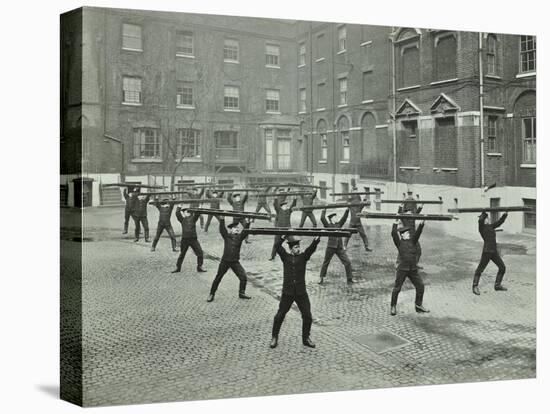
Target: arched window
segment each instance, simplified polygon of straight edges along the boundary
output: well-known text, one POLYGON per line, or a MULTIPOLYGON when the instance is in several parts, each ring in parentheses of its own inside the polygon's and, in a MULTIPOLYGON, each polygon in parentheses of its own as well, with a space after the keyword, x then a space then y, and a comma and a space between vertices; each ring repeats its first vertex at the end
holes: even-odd
POLYGON ((514 107, 514 117, 516 120, 516 136, 521 137, 522 161, 525 164, 536 164, 536 93, 533 91, 527 91, 521 95, 516 101, 514 107))
POLYGON ((456 63, 457 59, 457 43, 455 34, 452 33, 448 34, 444 34, 436 36, 434 45, 435 79, 438 81, 456 78, 457 74, 457 67, 456 63))
POLYGON ((420 52, 419 33, 412 29, 406 29, 399 34, 395 42, 396 46, 396 72, 398 87, 404 87, 415 86, 421 83, 419 67, 420 67, 420 52))
POLYGON ((350 162, 351 157, 351 148, 349 126, 349 119, 345 116, 341 116, 338 121, 338 131, 342 148, 341 153, 341 160, 350 162))
POLYGON ((497 75, 498 71, 498 43, 497 38, 494 34, 489 34, 486 41, 486 75, 497 75))
POLYGON ((324 161, 326 162, 328 158, 328 141, 327 134, 326 123, 324 120, 320 120, 317 124, 317 132, 319 136, 320 148, 320 161, 324 161))

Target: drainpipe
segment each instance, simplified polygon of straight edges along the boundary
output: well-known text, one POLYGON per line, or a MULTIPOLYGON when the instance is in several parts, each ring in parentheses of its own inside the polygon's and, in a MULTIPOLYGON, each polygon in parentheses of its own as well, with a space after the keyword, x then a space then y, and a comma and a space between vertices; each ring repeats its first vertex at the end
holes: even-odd
POLYGON ((392 125, 393 157, 393 178, 395 191, 397 191, 397 153, 396 144, 397 140, 396 129, 396 117, 395 119, 396 111, 396 80, 395 57, 395 44, 392 38, 390 37, 391 46, 392 62, 392 72, 391 76, 392 80, 392 113, 390 117, 392 120, 392 125))
POLYGON ((313 108, 313 38, 312 21, 309 24, 309 75, 310 82, 309 95, 310 96, 309 103, 310 125, 310 132, 309 137, 311 160, 311 167, 310 171, 311 179, 312 184, 314 184, 314 170, 315 142, 314 131, 313 108))
MULTIPOLYGON (((333 157, 334 161, 333 166, 332 185, 333 193, 337 192, 336 185, 336 178, 337 168, 339 160, 338 149, 338 138, 336 121, 335 94, 335 69, 334 38, 334 24, 331 24, 330 29, 331 55, 330 61, 331 63, 331 84, 332 92, 331 90, 332 106, 331 110, 332 114, 332 134, 334 138, 333 153, 333 157)), ((332 201, 334 202, 336 196, 332 195, 332 201)))
POLYGON ((483 104, 484 106, 483 73, 483 35, 480 31, 479 36, 479 90, 480 124, 480 154, 481 184, 481 188, 485 187, 484 160, 484 111, 483 104))

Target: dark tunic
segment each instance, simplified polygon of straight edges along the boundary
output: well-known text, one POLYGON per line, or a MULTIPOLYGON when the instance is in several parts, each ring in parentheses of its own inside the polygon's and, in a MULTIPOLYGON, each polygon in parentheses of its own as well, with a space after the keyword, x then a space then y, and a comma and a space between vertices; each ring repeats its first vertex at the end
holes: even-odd
POLYGON ((221 261, 232 262, 236 262, 240 260, 240 251, 242 243, 246 237, 243 233, 237 234, 229 234, 226 228, 224 219, 220 217, 220 221, 219 228, 220 232, 224 241, 224 249, 221 261))
MULTIPOLYGON (((350 226, 356 226, 361 224, 361 219, 358 215, 364 208, 364 206, 359 206, 355 207, 349 207, 350 213, 350 226)), ((348 202, 353 203, 358 203, 362 202, 360 196, 351 196, 348 200, 348 202)))
MULTIPOLYGON (((341 219, 336 223, 331 223, 327 220, 326 216, 326 212, 324 209, 321 216, 321 220, 325 228, 342 228, 346 222, 349 214, 349 209, 347 209, 341 219)), ((329 237, 327 244, 327 248, 343 249, 343 244, 341 237, 329 237)))
POLYGON ((316 189, 313 193, 305 195, 301 195, 302 199, 303 206, 312 206, 315 198, 316 198, 317 191, 316 189))
POLYGON ((502 225, 506 219, 507 215, 505 213, 501 218, 494 223, 490 224, 485 224, 484 221, 486 216, 483 215, 479 217, 478 226, 479 232, 484 241, 483 253, 496 253, 497 249, 496 234, 495 229, 502 225))
POLYGON ((287 228, 291 227, 291 218, 292 210, 296 205, 296 199, 294 199, 289 209, 284 210, 280 207, 280 203, 278 199, 274 199, 274 206, 276 213, 275 227, 287 227, 287 228))
POLYGON ((135 204, 134 211, 133 213, 135 217, 147 217, 147 208, 149 200, 151 196, 152 195, 148 195, 144 197, 143 196, 137 197, 135 204))
POLYGON ((423 228, 423 224, 420 224, 416 231, 410 233, 412 234, 410 239, 406 240, 400 239, 397 229, 397 224, 393 224, 391 235, 398 250, 398 270, 405 271, 417 270, 418 241, 421 235, 423 228))
POLYGON ((182 227, 182 239, 197 239, 196 227, 196 223, 198 220, 200 215, 197 212, 187 217, 183 216, 179 207, 176 211, 176 216, 182 227))
POLYGON ((294 295, 298 296, 306 293, 305 272, 306 274, 306 264, 316 249, 319 241, 314 240, 306 250, 298 255, 294 255, 287 252, 282 246, 283 240, 277 243, 277 251, 283 263, 283 283, 282 292, 286 295, 294 295))
POLYGON ((158 202, 157 201, 154 205, 159 211, 159 223, 168 224, 170 224, 171 215, 174 207, 174 204, 163 205, 162 203, 158 202))

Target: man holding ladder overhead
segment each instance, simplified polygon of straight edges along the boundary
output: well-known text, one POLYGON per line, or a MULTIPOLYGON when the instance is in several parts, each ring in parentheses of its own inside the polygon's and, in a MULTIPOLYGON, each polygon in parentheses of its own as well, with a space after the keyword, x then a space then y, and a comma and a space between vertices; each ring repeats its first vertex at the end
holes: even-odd
MULTIPOLYGON (((327 245, 324 260, 321 268, 319 284, 323 284, 326 273, 332 257, 336 254, 344 266, 346 273, 347 283, 355 283, 352 273, 352 267, 351 262, 345 250, 341 237, 329 237, 327 245)), ((342 228, 346 222, 349 214, 349 208, 347 208, 341 219, 337 222, 334 222, 335 213, 329 214, 327 222, 326 209, 323 209, 321 220, 325 228, 342 228)))
MULTIPOLYGON (((365 230, 362 224, 361 217, 357 215, 362 211, 365 206, 353 206, 349 208, 350 212, 350 219, 349 228, 356 228, 363 242, 365 251, 370 252, 373 250, 369 248, 368 238, 365 230)), ((361 198, 359 194, 355 194, 350 196, 348 200, 349 203, 360 203, 362 202, 361 198)), ((345 240, 345 249, 347 246, 351 237, 345 240)), ((353 188, 351 192, 358 192, 357 188, 353 188)))

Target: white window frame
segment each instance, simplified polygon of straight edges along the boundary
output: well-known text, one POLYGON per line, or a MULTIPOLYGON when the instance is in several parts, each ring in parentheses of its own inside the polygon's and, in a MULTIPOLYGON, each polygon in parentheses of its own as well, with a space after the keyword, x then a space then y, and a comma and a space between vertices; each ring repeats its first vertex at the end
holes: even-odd
POLYGON ((179 108, 193 109, 195 108, 194 86, 192 82, 186 81, 178 81, 176 95, 176 107, 179 108), (182 97, 189 96, 189 94, 191 98, 191 102, 186 102, 182 97), (190 90, 191 92, 190 94, 184 90, 190 90))
POLYGON ((123 23, 122 28, 122 48, 123 50, 139 52, 143 52, 143 31, 141 26, 136 24, 130 23, 123 23), (139 47, 134 47, 125 45, 127 39, 132 40, 139 39, 139 47), (130 28, 139 28, 139 36, 132 34, 128 33, 126 29, 130 28))
POLYGON ((267 42, 265 50, 266 58, 266 62, 265 66, 271 68, 280 68, 280 46, 276 44, 272 44, 268 43, 267 42))
POLYGON ((319 133, 321 144, 321 155, 320 160, 326 162, 328 159, 328 139, 327 132, 321 132, 319 133))
POLYGON ((326 82, 322 82, 317 84, 317 109, 319 110, 324 109, 325 92, 326 82))
POLYGON ((487 62, 486 66, 487 74, 488 75, 496 76, 498 69, 498 57, 497 53, 498 49, 498 42, 496 36, 492 34, 487 36, 486 44, 487 42, 487 49, 486 56, 487 62))
POLYGON ((273 129, 269 128, 264 130, 265 146, 265 170, 274 170, 273 148, 274 136, 273 129))
POLYGON ((224 85, 224 111, 240 111, 240 91, 238 86, 228 85, 224 85), (236 101, 236 105, 234 104, 236 101))
POLYGON ((201 131, 197 129, 180 128, 176 129, 177 145, 177 158, 182 159, 201 159, 201 131), (192 147, 192 154, 185 154, 183 150, 184 144, 183 143, 184 139, 188 139, 190 141, 194 141, 190 144, 189 142, 185 144, 186 147, 192 147))
POLYGON ((307 89, 305 88, 300 88, 299 91, 299 113, 306 113, 307 111, 307 89))
POLYGON ((342 161, 347 162, 349 162, 351 158, 351 140, 349 130, 342 130, 344 131, 340 131, 342 146, 342 161))
POLYGON ((176 56, 185 57, 190 57, 194 58, 195 49, 194 44, 194 32, 187 30, 178 30, 176 33, 176 56), (184 43, 190 38, 190 46, 191 52, 184 51, 179 49, 180 45, 180 36, 183 37, 184 43))
POLYGON ((348 94, 347 96, 348 86, 347 77, 345 77, 339 79, 339 106, 344 106, 348 104, 348 94))
POLYGON ((132 76, 123 76, 122 81, 122 103, 126 105, 132 105, 141 106, 143 101, 142 88, 142 80, 140 77, 132 76), (127 99, 128 95, 133 96, 137 96, 137 99, 127 99), (134 89, 126 89, 129 87, 137 87, 134 89))
POLYGON ((266 89, 266 104, 265 109, 266 107, 266 113, 280 113, 280 90, 274 89, 266 89))
POLYGON ((347 30, 346 25, 343 25, 338 27, 338 53, 342 53, 346 51, 347 49, 347 30))
POLYGON ((159 128, 134 128, 133 131, 134 135, 133 142, 133 158, 139 160, 160 160, 162 156, 162 145, 159 128), (153 143, 149 143, 145 142, 147 133, 152 133, 153 143), (147 147, 153 146, 153 154, 146 154, 148 151, 147 147), (139 142, 135 141, 139 138, 139 142))
POLYGON ((522 135, 523 163, 525 164, 536 165, 536 116, 531 116, 527 117, 522 117, 521 120, 522 135), (525 121, 529 119, 531 131, 531 136, 529 137, 526 136, 526 125, 525 121), (527 151, 527 147, 529 147, 529 151, 527 151), (533 154, 529 156, 528 154, 533 154))
POLYGON ((487 121, 487 152, 498 152, 498 117, 490 115, 487 121))
POLYGON ((520 36, 519 43, 520 41, 519 56, 519 72, 523 73, 536 72, 536 36, 520 36), (533 42, 533 49, 527 49, 528 45, 530 41, 533 42), (525 61, 527 65, 527 69, 524 69, 524 57, 528 58, 525 61), (532 53, 532 59, 529 59, 529 54, 532 53), (531 68, 530 62, 532 62, 532 66, 531 68))
POLYGON ((223 58, 224 62, 229 63, 239 63, 240 55, 240 47, 238 39, 229 39, 225 38, 224 41, 223 54, 223 58), (236 55, 236 58, 233 56, 236 55))
POLYGON ((306 42, 305 41, 299 43, 299 50, 298 67, 301 67, 306 66, 307 50, 306 46, 306 42))

